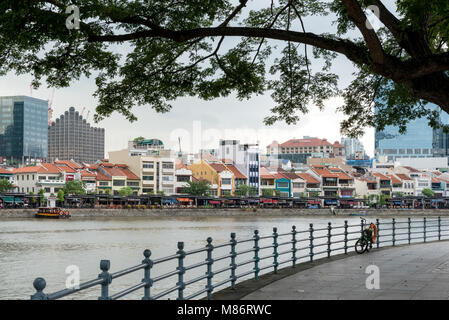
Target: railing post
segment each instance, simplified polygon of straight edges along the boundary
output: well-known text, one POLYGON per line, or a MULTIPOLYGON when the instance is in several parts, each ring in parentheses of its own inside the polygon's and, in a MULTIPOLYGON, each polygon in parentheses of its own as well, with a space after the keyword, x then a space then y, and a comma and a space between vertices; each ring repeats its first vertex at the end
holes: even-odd
POLYGON ((328 258, 330 257, 331 253, 331 231, 332 229, 331 222, 328 222, 328 246, 327 250, 328 258))
POLYGON ((101 285, 101 296, 97 299, 100 300, 110 300, 108 289, 109 289, 109 285, 112 281, 112 277, 108 271, 110 268, 110 260, 101 260, 100 264, 100 268, 103 272, 98 275, 98 277, 103 279, 103 281, 101 285))
POLYGON ((440 242, 441 238, 441 218, 439 215, 438 220, 438 239, 440 242))
POLYGON ((392 218, 392 245, 395 246, 396 239, 395 238, 396 235, 395 234, 396 228, 395 223, 396 225, 395 218, 392 218))
POLYGON ((313 233, 314 229, 313 228, 313 224, 310 224, 309 227, 309 231, 310 237, 309 235, 310 245, 310 251, 309 255, 310 257, 310 261, 313 261, 314 252, 313 251, 314 246, 313 244, 314 236, 313 238, 313 233))
POLYGON ((177 246, 179 250, 175 253, 180 256, 178 256, 178 267, 176 268, 178 271, 178 281, 176 285, 178 286, 178 296, 177 300, 182 300, 184 299, 183 292, 185 288, 185 284, 183 280, 185 272, 184 263, 184 259, 186 255, 185 251, 183 250, 184 248, 184 242, 178 242, 177 246))
POLYGON ((409 216, 408 221, 408 244, 411 244, 411 219, 409 216))
POLYGON ((348 245, 347 247, 348 239, 348 222, 346 219, 344 222, 344 252, 346 255, 347 253, 348 245))
POLYGON ((236 245, 237 241, 235 239, 236 235, 235 233, 231 233, 231 242, 230 240, 231 246, 231 253, 230 251, 231 257, 231 265, 230 263, 231 271, 231 288, 234 289, 235 289, 235 283, 237 279, 236 276, 235 271, 237 267, 236 263, 235 262, 237 254, 236 253, 236 245))
POLYGON ((273 261, 274 273, 277 273, 278 265, 278 236, 277 229, 275 226, 273 229, 273 261))
POLYGON ((31 300, 49 300, 48 295, 43 292, 46 286, 46 282, 44 278, 39 277, 34 280, 33 285, 36 291, 36 293, 30 296, 31 298, 31 300))
POLYGON ((378 249, 380 246, 380 222, 378 218, 376 220, 377 234, 377 236, 376 243, 378 249))
POLYGON ((423 235, 423 239, 425 243, 426 241, 426 237, 427 239, 426 234, 426 227, 427 229, 426 217, 424 217, 423 220, 423 228, 424 230, 423 235))
POLYGON ((141 262, 146 264, 146 265, 144 269, 144 278, 141 280, 146 284, 144 288, 144 295, 141 300, 151 300, 150 290, 153 283, 150 277, 150 271, 153 265, 153 261, 150 259, 151 253, 150 249, 146 249, 143 253, 145 259, 141 262))
POLYGON ((296 226, 292 226, 292 267, 295 268, 296 266, 296 260, 297 262, 296 253, 296 242, 297 244, 296 235, 297 231, 296 230, 296 226))
POLYGON ((213 290, 212 280, 213 276, 212 267, 214 261, 212 258, 212 252, 214 248, 212 244, 212 238, 208 236, 207 241, 207 274, 207 283, 206 287, 207 291, 207 296, 208 300, 211 300, 211 294, 213 290))
POLYGON ((255 229, 253 239, 254 237, 254 248, 253 246, 254 252, 254 275, 256 280, 258 279, 260 270, 258 264, 260 260, 259 255, 258 257, 259 249, 258 243, 260 238, 258 234, 259 232, 260 231, 256 230, 255 229))

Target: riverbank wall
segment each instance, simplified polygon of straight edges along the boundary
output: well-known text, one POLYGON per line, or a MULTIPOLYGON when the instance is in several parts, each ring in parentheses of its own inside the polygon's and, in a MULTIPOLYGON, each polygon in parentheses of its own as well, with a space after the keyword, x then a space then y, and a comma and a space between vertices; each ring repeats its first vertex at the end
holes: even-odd
MULTIPOLYGON (((206 209, 178 208, 171 208, 169 209, 69 209, 72 218, 117 217, 241 217, 257 217, 264 216, 269 217, 290 216, 333 216, 329 209, 310 209, 288 208, 260 208, 255 210, 246 208, 206 209)), ((337 209, 335 216, 348 216, 361 213, 366 212, 366 216, 381 217, 391 217, 436 216, 449 216, 449 209, 429 209, 425 210, 421 209, 337 209)), ((37 209, 0 209, 0 219, 15 218, 34 218, 37 209)))

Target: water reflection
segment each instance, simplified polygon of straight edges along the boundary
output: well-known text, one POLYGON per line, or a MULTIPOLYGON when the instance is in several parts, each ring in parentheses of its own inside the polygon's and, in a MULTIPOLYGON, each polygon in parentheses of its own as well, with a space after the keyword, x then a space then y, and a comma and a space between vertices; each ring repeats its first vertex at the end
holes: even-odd
MULTIPOLYGON (((352 223, 360 223, 359 217, 225 217, 219 218, 191 217, 178 217, 156 218, 152 217, 124 218, 107 218, 103 217, 82 219, 60 220, 9 219, 0 221, 0 275, 2 282, 0 289, 0 299, 28 299, 30 294, 35 293, 31 283, 39 275, 47 280, 47 293, 63 289, 66 277, 65 268, 69 265, 78 265, 81 272, 81 282, 95 278, 99 272, 99 263, 101 259, 111 259, 111 273, 140 263, 143 258, 142 251, 147 248, 152 250, 152 259, 174 254, 177 249, 177 241, 185 241, 185 250, 195 249, 206 245, 205 239, 211 235, 215 244, 220 244, 229 241, 230 232, 236 232, 237 240, 252 237, 254 229, 258 229, 261 235, 271 234, 273 226, 278 227, 278 233, 290 232, 292 225, 296 225, 298 231, 309 229, 309 223, 314 223, 316 228, 326 227, 328 222, 342 225, 346 219, 352 223)), ((113 293, 140 282, 143 274, 137 273, 114 281, 110 288, 113 293)), ((98 287, 85 292, 81 292, 70 298, 96 299, 101 291, 98 287)), ((155 270, 152 276, 173 270, 177 262, 170 262, 159 270, 155 270)), ((140 299, 142 292, 136 292, 131 298, 140 299)), ((172 286, 177 280, 173 278, 166 284, 172 286)), ((204 283, 194 285, 198 288, 204 288, 204 283)), ((227 254, 227 248, 217 255, 227 254)), ((196 274, 186 275, 186 279, 192 278, 196 274)))

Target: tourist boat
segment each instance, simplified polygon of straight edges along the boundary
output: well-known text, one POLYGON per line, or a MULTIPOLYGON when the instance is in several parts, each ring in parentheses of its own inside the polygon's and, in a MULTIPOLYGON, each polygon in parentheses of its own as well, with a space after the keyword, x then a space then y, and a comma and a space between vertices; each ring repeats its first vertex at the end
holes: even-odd
POLYGON ((61 208, 55 207, 42 207, 38 209, 38 211, 35 216, 37 218, 57 218, 55 219, 62 218, 70 218, 71 216, 67 210, 62 210, 61 208))

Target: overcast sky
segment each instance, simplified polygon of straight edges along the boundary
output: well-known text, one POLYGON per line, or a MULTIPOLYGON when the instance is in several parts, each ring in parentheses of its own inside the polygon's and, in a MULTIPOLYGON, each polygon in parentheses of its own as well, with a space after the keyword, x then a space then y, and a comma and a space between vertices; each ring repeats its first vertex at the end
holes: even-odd
MULTIPOLYGON (((161 115, 148 107, 135 107, 134 111, 139 120, 131 124, 122 116, 115 113, 109 118, 97 124, 92 123, 97 101, 93 96, 96 87, 94 78, 84 79, 72 83, 70 88, 55 89, 53 104, 53 120, 73 105, 80 113, 85 106, 84 118, 90 112, 88 121, 93 125, 102 127, 106 129, 105 144, 105 152, 126 148, 127 141, 139 136, 161 139, 167 147, 178 150, 178 137, 181 137, 181 146, 183 151, 197 152, 199 148, 217 148, 219 138, 237 139, 244 143, 260 143, 261 149, 265 151, 265 146, 275 140, 283 142, 289 139, 310 136, 325 138, 332 142, 340 139, 340 121, 345 117, 335 109, 342 104, 342 98, 335 98, 326 102, 324 112, 312 105, 308 114, 301 117, 301 121, 295 125, 288 125, 281 123, 271 126, 264 126, 263 121, 264 117, 268 116, 274 104, 268 92, 260 96, 256 96, 249 100, 241 101, 232 96, 211 101, 205 101, 195 98, 182 98, 174 102, 172 111, 161 115)), ((15 95, 30 95, 31 76, 17 76, 11 73, 0 78, 0 96, 15 95)), ((340 88, 349 84, 354 67, 345 57, 339 57, 335 62, 333 71, 340 76, 340 88)), ((330 20, 324 23, 322 18, 308 19, 307 30, 319 33, 334 31, 335 26, 331 27, 330 20)), ((374 129, 368 128, 364 136, 360 138, 368 154, 373 156, 374 140, 374 129)), ((50 98, 52 90, 43 85, 40 89, 33 91, 31 96, 46 100, 50 98)))

